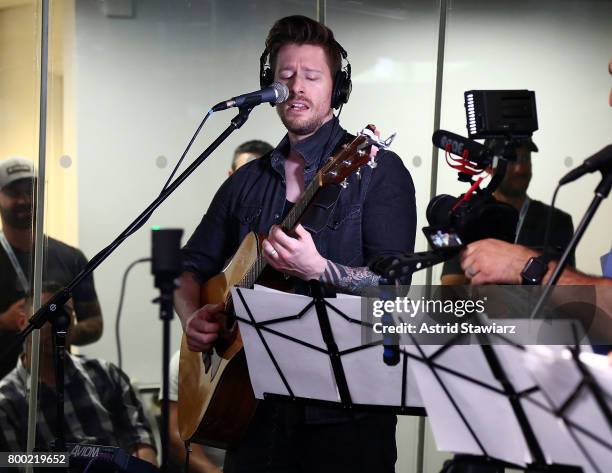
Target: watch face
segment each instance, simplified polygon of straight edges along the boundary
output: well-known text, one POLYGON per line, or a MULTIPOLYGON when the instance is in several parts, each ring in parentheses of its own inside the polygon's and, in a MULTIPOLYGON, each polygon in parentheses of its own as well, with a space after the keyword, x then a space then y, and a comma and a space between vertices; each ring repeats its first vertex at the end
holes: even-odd
POLYGON ((539 284, 542 280, 548 269, 548 265, 538 257, 531 257, 521 273, 521 276, 523 280, 523 284, 530 284, 535 285, 539 284))

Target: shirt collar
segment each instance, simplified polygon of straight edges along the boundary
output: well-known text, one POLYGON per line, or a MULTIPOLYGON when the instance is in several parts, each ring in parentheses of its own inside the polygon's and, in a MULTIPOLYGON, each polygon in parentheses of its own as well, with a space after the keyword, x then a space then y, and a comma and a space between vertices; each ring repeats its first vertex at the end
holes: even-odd
MULTIPOLYGON (((65 358, 64 370, 65 370, 64 374, 65 386, 69 385, 71 381, 75 379, 75 375, 77 371, 74 361, 72 357, 73 355, 68 352, 65 358)), ((23 356, 19 356, 17 361, 16 372, 17 377, 21 385, 29 389, 30 372, 24 365, 22 360, 23 356)))
MULTIPOLYGON (((323 125, 311 136, 301 141, 294 146, 294 150, 301 154, 304 159, 306 171, 312 170, 314 166, 319 167, 332 152, 341 138, 345 135, 346 131, 340 126, 338 118, 334 116, 323 125)), ((281 141, 273 151, 271 156, 273 165, 284 162, 289 153, 290 146, 288 137, 286 134, 281 141)))

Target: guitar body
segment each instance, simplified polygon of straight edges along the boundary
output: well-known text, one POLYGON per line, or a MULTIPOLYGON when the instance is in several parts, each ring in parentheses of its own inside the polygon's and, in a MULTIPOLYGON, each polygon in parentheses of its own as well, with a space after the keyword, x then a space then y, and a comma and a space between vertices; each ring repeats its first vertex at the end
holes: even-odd
MULTIPOLYGON (((222 448, 228 448, 236 445, 243 437, 253 415, 257 404, 250 382, 243 345, 240 335, 220 354, 213 350, 209 359, 210 363, 207 370, 204 360, 206 355, 188 349, 185 335, 183 335, 180 354, 178 405, 178 420, 179 432, 182 439, 222 448)), ((259 255, 261 239, 253 232, 245 237, 236 253, 223 272, 210 279, 201 287, 200 305, 225 303, 232 287, 237 285, 259 255)))

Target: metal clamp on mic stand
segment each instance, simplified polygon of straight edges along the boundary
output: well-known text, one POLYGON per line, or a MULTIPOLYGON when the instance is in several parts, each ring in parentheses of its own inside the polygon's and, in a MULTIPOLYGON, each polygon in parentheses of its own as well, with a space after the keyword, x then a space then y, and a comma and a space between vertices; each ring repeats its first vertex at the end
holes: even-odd
POLYGON ((383 257, 376 260, 369 266, 372 271, 380 275, 386 280, 384 284, 394 284, 409 285, 412 277, 413 273, 446 261, 457 255, 463 246, 444 250, 436 250, 413 253, 407 253, 400 256, 387 257, 383 257))
POLYGON ((168 397, 169 385, 170 337, 170 323, 173 318, 173 292, 178 287, 177 279, 182 272, 182 260, 180 250, 180 241, 183 233, 182 229, 158 229, 154 228, 152 232, 152 264, 151 268, 155 281, 155 287, 160 290, 160 296, 152 301, 161 305, 159 314, 163 324, 162 387, 162 413, 161 432, 162 454, 162 471, 167 471, 168 459, 169 431, 169 401, 168 397))
MULTIPOLYGON (((406 286, 410 285, 413 273, 447 260, 458 253, 458 249, 448 249, 415 253, 398 256, 386 256, 378 258, 369 266, 371 270, 381 276, 379 282, 380 300, 385 301, 392 301, 398 293, 396 288, 401 285, 406 286)), ((395 366, 400 362, 399 335, 393 331, 385 330, 383 336, 383 362, 389 366, 395 366)), ((381 321, 384 327, 390 327, 394 325, 393 314, 382 306, 384 310, 381 321)))

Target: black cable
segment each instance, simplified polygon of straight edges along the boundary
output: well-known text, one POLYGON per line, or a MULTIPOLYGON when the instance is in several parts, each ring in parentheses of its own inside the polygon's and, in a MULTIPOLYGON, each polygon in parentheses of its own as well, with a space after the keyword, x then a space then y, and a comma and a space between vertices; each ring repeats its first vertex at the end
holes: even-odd
POLYGON ((123 276, 116 318, 115 323, 115 333, 117 352, 118 367, 122 370, 122 357, 120 337, 120 321, 121 313, 123 305, 124 298, 127 279, 128 274, 133 267, 140 263, 147 262, 151 260, 151 258, 141 258, 132 262, 126 269, 123 276))
POLYGON ((548 248, 549 242, 553 216, 555 208, 555 204, 558 192, 561 186, 562 185, 558 184, 554 192, 547 218, 546 228, 544 238, 542 253, 545 257, 549 257, 548 248))
POLYGON ((213 113, 213 109, 211 108, 206 115, 198 127, 195 132, 174 168, 164 186, 161 192, 165 190, 171 182, 174 176, 192 145, 203 126, 209 117, 213 113))
MULTIPOLYGON (((164 186, 160 192, 160 195, 165 191, 172 181, 173 178, 185 157, 203 126, 209 117, 213 112, 211 108, 205 116, 197 128, 195 132, 171 173, 164 186)), ((150 215, 138 225, 133 228, 125 237, 126 238, 130 236, 141 228, 147 222, 150 217, 150 215)))

